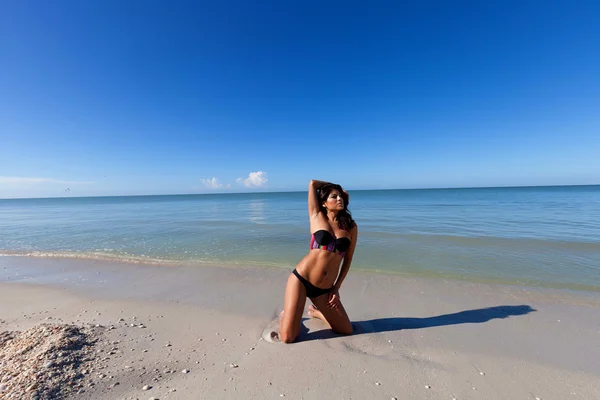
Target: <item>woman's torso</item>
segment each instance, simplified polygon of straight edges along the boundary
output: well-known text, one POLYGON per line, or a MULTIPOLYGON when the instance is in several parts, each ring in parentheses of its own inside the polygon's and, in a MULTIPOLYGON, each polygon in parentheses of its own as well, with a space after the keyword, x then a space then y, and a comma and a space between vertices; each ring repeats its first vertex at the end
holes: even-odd
POLYGON ((321 288, 329 288, 333 286, 338 275, 344 252, 335 251, 335 246, 320 246, 314 244, 315 236, 327 236, 322 233, 319 235, 316 233, 324 230, 330 233, 333 241, 345 238, 352 240, 350 232, 343 230, 321 217, 315 221, 311 221, 311 227, 312 235, 309 242, 309 253, 297 264, 296 271, 312 284, 321 288))

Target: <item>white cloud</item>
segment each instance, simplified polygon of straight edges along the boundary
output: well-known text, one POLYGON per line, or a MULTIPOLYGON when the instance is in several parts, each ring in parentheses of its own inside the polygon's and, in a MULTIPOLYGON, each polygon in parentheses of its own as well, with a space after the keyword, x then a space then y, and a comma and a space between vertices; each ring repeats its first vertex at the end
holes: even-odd
POLYGON ((207 188, 214 189, 225 188, 229 188, 230 186, 228 183, 227 185, 219 183, 217 178, 213 177, 212 179, 202 179, 200 180, 203 185, 207 188))
POLYGON ((95 183, 92 181, 77 181, 61 180, 49 178, 43 178, 21 177, 14 177, 0 176, 0 184, 40 184, 44 183, 63 184, 75 185, 78 184, 90 184, 95 183))
POLYGON ((265 187, 268 181, 267 177, 267 173, 263 171, 259 171, 255 172, 251 172, 247 178, 239 178, 235 181, 242 184, 246 187, 265 187))

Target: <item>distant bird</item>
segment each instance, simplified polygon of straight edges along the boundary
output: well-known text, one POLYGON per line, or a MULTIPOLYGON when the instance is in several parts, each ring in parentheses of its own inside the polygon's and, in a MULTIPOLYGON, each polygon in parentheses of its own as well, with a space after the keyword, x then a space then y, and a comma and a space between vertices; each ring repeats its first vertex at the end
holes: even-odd
POLYGON ((66 188, 65 191, 69 191, 70 193, 70 188, 66 188))

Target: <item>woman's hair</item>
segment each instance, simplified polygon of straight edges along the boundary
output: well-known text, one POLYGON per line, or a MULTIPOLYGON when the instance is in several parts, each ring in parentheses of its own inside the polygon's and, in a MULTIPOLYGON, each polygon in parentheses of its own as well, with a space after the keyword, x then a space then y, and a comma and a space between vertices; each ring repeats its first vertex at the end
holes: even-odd
POLYGON ((356 224, 354 220, 352 219, 351 212, 348 210, 349 198, 340 185, 336 184, 328 183, 319 188, 318 193, 319 201, 319 205, 323 213, 326 214, 326 209, 321 205, 326 202, 331 191, 335 189, 339 192, 342 197, 344 201, 344 209, 338 213, 337 217, 338 223, 338 227, 343 230, 349 230, 353 228, 356 224))

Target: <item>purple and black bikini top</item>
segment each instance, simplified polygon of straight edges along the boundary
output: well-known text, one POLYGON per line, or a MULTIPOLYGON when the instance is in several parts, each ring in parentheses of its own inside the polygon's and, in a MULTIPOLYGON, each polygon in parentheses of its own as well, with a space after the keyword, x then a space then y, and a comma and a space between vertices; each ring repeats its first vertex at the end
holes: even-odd
POLYGON ((310 245, 310 249, 321 249, 336 253, 343 257, 351 244, 351 240, 346 237, 337 238, 328 231, 326 230, 318 230, 311 235, 310 245))

